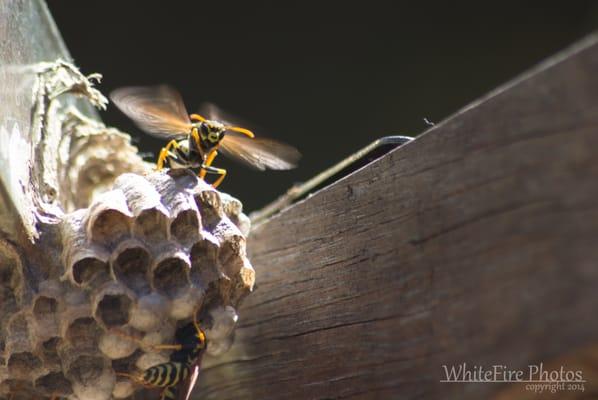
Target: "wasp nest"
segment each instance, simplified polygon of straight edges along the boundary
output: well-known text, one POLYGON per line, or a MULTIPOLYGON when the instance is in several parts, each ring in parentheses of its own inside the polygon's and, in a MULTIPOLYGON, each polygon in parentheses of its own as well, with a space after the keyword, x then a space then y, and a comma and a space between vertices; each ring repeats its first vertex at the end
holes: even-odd
POLYGON ((128 173, 117 178, 112 189, 95 197, 90 206, 65 215, 60 226, 62 267, 56 269, 48 268, 34 290, 27 287, 29 272, 18 259, 0 260, 0 305, 3 319, 0 327, 1 391, 12 399, 64 397, 71 399, 91 400, 130 398, 139 386, 127 379, 116 375, 115 371, 134 372, 168 360, 168 352, 160 353, 152 349, 153 344, 172 343, 176 329, 191 320, 197 307, 209 341, 208 352, 221 353, 230 346, 232 329, 236 320, 235 306, 253 287, 254 272, 246 256, 245 243, 249 223, 238 200, 217 191, 187 171, 174 171, 170 173, 154 173, 144 176, 128 173))

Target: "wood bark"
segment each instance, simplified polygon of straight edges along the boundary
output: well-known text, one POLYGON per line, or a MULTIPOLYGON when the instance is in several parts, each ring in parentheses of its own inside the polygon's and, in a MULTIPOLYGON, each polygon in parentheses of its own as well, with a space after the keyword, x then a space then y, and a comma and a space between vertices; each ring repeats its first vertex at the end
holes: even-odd
POLYGON ((469 106, 414 140, 263 223, 251 234, 248 246, 257 277, 257 290, 242 304, 235 343, 229 354, 204 365, 196 399, 375 399, 456 398, 463 399, 531 397, 523 384, 440 383, 445 377, 443 365, 504 366, 526 370, 531 363, 558 369, 560 358, 567 369, 581 369, 587 381, 585 392, 561 392, 572 399, 597 393, 595 351, 584 347, 597 343, 598 322, 593 317, 598 307, 598 207, 598 36, 592 36, 469 106))

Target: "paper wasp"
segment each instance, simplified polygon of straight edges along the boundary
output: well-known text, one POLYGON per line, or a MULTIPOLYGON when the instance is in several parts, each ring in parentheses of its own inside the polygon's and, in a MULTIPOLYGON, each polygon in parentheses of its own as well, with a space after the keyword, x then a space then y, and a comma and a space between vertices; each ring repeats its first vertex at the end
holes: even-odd
POLYGON ((148 388, 163 388, 159 400, 188 400, 197 379, 203 353, 207 347, 207 339, 195 316, 193 322, 176 331, 176 344, 166 344, 151 346, 155 350, 174 350, 168 362, 155 365, 136 375, 121 372, 117 372, 118 375, 127 377, 148 388))
POLYGON ((219 151, 235 160, 259 170, 271 169, 282 170, 294 168, 301 155, 294 147, 271 139, 261 138, 254 138, 254 134, 250 130, 215 120, 208 119, 198 114, 188 114, 180 94, 174 88, 164 85, 150 87, 125 87, 113 91, 110 97, 120 110, 135 122, 139 128, 151 135, 171 140, 161 151, 157 163, 157 170, 162 169, 165 165, 171 168, 200 168, 199 176, 203 179, 207 173, 219 175, 212 185, 216 187, 222 182, 226 174, 226 170, 210 166, 219 151))

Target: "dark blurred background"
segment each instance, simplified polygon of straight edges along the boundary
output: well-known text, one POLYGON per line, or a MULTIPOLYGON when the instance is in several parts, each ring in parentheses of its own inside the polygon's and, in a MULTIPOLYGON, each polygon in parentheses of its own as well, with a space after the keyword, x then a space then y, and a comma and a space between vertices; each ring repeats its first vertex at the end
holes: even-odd
MULTIPOLYGON (((559 2, 552 5, 547 2, 497 2, 493 4, 455 5, 450 2, 358 2, 321 2, 115 1, 86 1, 46 0, 76 64, 84 73, 99 72, 105 76, 100 88, 106 94, 119 86, 169 83, 181 91, 190 113, 203 101, 210 101, 260 129, 257 133, 293 144, 304 154, 297 170, 285 172, 256 172, 218 157, 214 164, 230 171, 221 189, 240 198, 248 211, 261 207, 295 183, 305 180, 379 137, 394 134, 416 135, 428 128, 422 118, 437 122, 592 31, 598 26, 598 1, 559 2)), ((137 145, 152 161, 165 143, 143 134, 111 104, 102 117, 105 122, 132 134, 137 145)))

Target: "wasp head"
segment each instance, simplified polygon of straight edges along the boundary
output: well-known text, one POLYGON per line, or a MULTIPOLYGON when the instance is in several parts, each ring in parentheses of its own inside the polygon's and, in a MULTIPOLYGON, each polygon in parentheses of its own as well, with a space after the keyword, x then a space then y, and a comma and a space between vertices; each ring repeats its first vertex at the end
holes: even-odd
POLYGON ((217 121, 206 120, 202 122, 197 125, 201 145, 205 149, 210 149, 218 145, 223 138, 225 134, 226 127, 221 123, 217 121))

